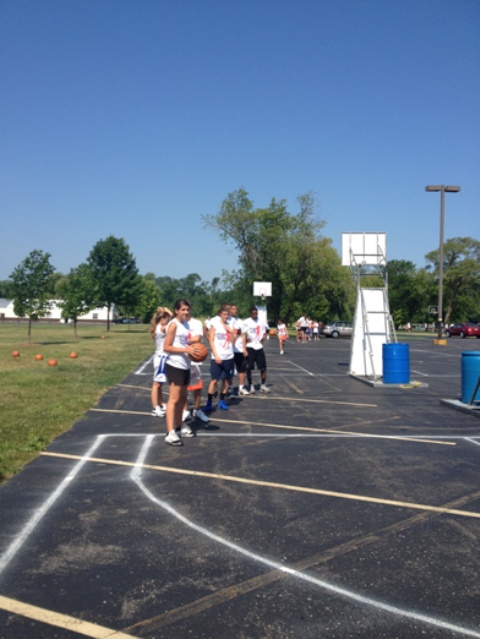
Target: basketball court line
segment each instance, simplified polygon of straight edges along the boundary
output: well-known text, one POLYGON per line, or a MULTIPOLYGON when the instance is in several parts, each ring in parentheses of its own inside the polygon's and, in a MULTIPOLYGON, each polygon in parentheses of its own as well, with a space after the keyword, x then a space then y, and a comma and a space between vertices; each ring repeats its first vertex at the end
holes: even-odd
MULTIPOLYGON (((362 495, 280 483, 242 477, 174 467, 158 465, 142 464, 142 469, 150 470, 194 477, 200 477, 230 482, 309 494, 369 503, 391 506, 398 508, 404 508, 471 518, 480 519, 480 514, 472 511, 466 511, 410 502, 372 497, 362 495)), ((90 457, 87 461, 91 463, 128 467, 137 467, 139 462, 132 462, 102 458, 90 457)), ((40 455, 64 459, 79 460, 84 459, 77 455, 44 451, 40 455)), ((150 435, 145 439, 149 441, 164 435, 150 435)))
MULTIPOLYGON (((455 446, 455 442, 441 441, 436 441, 429 438, 425 438, 390 435, 382 435, 350 431, 337 431, 330 429, 304 426, 300 427, 288 425, 283 425, 265 422, 255 422, 251 420, 230 420, 219 418, 215 418, 215 422, 237 425, 263 426, 265 427, 283 430, 292 430, 299 431, 303 433, 329 433, 333 435, 347 435, 360 438, 385 439, 390 439, 418 443, 423 443, 455 446)), ((121 414, 150 415, 150 413, 135 411, 129 411, 121 409, 104 409, 92 408, 91 411, 121 414)), ((323 401, 321 400, 298 400, 301 401, 323 401)))
POLYGON ((51 626, 59 628, 95 639, 136 639, 133 635, 111 629, 67 615, 5 597, 0 595, 0 609, 15 615, 27 618, 51 626))

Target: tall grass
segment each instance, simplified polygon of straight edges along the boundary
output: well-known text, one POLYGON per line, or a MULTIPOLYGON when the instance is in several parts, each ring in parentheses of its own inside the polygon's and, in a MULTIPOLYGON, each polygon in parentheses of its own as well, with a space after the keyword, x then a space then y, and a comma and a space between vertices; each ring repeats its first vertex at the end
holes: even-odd
POLYGON ((79 325, 77 338, 71 326, 63 324, 34 324, 32 330, 32 341, 28 344, 27 323, 15 324, 0 324, 0 482, 4 481, 20 470, 23 465, 38 455, 55 437, 64 432, 91 407, 108 388, 120 381, 130 372, 149 354, 153 352, 154 345, 144 325, 113 325, 107 334, 103 325, 79 325), (57 360, 58 365, 54 367, 48 366, 48 361, 53 358, 57 360), (20 352, 19 358, 11 355, 16 349, 20 352), (43 361, 34 359, 37 354, 43 355, 43 361), (79 356, 75 359, 70 358, 72 351, 79 356))

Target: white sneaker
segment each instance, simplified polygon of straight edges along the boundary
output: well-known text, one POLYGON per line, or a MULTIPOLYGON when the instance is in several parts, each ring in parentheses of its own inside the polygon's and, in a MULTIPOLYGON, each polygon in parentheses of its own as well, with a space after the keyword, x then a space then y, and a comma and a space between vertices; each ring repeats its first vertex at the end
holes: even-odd
POLYGON ((249 387, 249 394, 255 394, 256 392, 256 390, 254 384, 251 384, 249 387))
POLYGON ((182 415, 182 422, 185 422, 191 420, 192 418, 191 414, 189 410, 183 410, 182 415))
POLYGON ((280 354, 283 355, 284 353, 283 349, 281 352, 280 350, 280 354))
POLYGON ((161 417, 161 418, 165 417, 166 412, 165 408, 158 405, 152 410, 152 415, 154 416, 161 417))
POLYGON ((266 393, 270 393, 271 391, 265 384, 261 384, 260 389, 261 392, 266 393))
POLYGON ((173 446, 181 446, 184 444, 183 443, 180 439, 174 429, 166 435, 165 439, 165 443, 166 443, 173 446))
POLYGON ((244 386, 240 386, 242 387, 239 387, 239 391, 238 394, 246 396, 250 394, 250 393, 244 386))
POLYGON ((194 433, 193 432, 188 424, 184 424, 181 428, 181 436, 184 437, 194 437, 194 433))
POLYGON ((210 421, 209 417, 200 409, 194 409, 193 412, 193 416, 201 420, 202 422, 207 423, 210 421))

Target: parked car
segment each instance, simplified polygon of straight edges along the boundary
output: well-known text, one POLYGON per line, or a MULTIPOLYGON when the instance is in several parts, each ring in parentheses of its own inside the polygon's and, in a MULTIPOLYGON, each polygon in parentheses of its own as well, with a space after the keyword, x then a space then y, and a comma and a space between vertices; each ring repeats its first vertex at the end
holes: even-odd
POLYGON ((342 321, 338 321, 330 324, 327 324, 323 327, 322 332, 326 337, 338 338, 339 337, 351 337, 353 330, 353 326, 352 322, 342 321))
POLYGON ((456 336, 463 338, 473 336, 480 338, 480 325, 472 323, 456 323, 445 329, 445 333, 447 337, 456 336))

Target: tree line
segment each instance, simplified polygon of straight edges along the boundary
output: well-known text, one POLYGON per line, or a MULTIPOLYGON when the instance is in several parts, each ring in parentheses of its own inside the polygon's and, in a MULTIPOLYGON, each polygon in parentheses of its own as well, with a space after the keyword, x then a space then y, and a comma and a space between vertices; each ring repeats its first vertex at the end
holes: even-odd
MULTIPOLYGON (((196 272, 179 279, 152 273, 140 275, 134 257, 124 239, 110 236, 97 242, 85 262, 74 268, 66 275, 56 272, 50 261, 51 254, 35 249, 13 270, 9 280, 0 281, 0 297, 13 299, 15 314, 29 319, 29 338, 32 321, 48 313, 52 299, 60 299, 64 318, 72 321, 75 332, 78 317, 94 308, 104 305, 110 310, 114 304, 125 315, 148 322, 159 305, 172 307, 176 299, 184 296, 191 301, 193 314, 202 317, 213 316, 221 302, 236 302, 240 315, 247 315, 253 300, 252 287, 254 281, 272 281, 272 297, 267 300, 269 317, 289 323, 304 314, 320 321, 347 320, 352 319, 355 303, 355 282, 350 269, 343 265, 330 239, 321 235, 325 223, 316 216, 316 199, 309 193, 297 198, 297 212, 289 212, 286 200, 272 199, 268 208, 256 208, 245 189, 239 188, 225 198, 218 213, 203 217, 204 226, 216 231, 225 242, 233 245, 238 254, 238 270, 222 273, 207 283, 196 272)), ((438 296, 438 271, 439 249, 426 254, 427 265, 422 269, 407 260, 393 260, 388 263, 386 276, 391 311, 395 324, 432 322, 436 318, 429 315, 429 308, 435 307, 438 296)), ((467 237, 448 239, 444 245, 444 321, 480 321, 480 241, 467 237)), ((363 278, 363 286, 379 285, 379 280, 363 278)))

